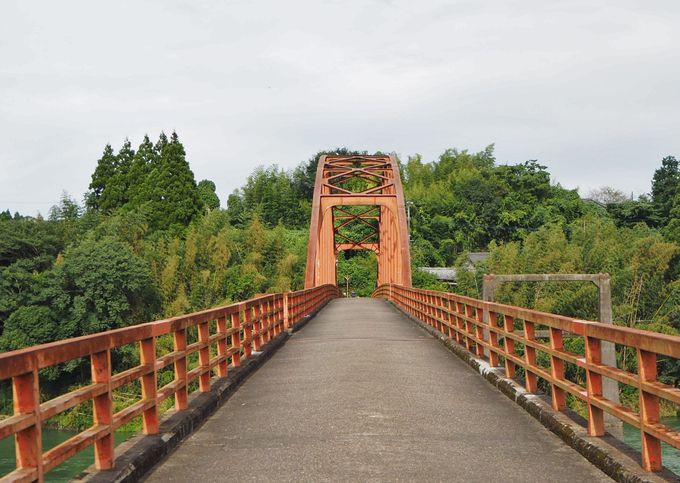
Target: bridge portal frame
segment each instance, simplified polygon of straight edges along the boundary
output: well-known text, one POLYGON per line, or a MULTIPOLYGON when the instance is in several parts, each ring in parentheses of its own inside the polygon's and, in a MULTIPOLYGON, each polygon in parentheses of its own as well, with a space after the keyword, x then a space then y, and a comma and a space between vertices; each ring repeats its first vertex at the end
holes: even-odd
POLYGON ((411 287, 410 252, 406 208, 398 163, 394 155, 322 155, 318 162, 312 208, 305 280, 305 289, 326 284, 337 284, 337 253, 343 250, 370 250, 376 253, 378 260, 377 284, 392 283, 411 287), (341 228, 354 221, 373 227, 366 219, 377 220, 377 225, 368 236, 355 241, 339 232, 341 228), (359 192, 353 191, 347 184, 356 179, 363 180, 367 187, 359 192), (361 214, 352 214, 341 208, 348 206, 366 206, 371 208, 361 214), (337 208, 343 214, 337 218, 334 212, 337 208), (376 214, 368 213, 375 210, 376 214))

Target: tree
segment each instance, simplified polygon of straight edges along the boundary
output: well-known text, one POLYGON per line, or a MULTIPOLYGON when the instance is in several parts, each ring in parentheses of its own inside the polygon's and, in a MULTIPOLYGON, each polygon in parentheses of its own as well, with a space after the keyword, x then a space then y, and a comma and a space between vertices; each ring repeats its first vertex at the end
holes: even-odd
POLYGON ((56 309, 62 322, 59 327, 60 338, 73 337, 126 326, 142 321, 151 320, 159 307, 159 300, 154 283, 147 268, 141 259, 135 256, 128 245, 110 237, 105 237, 99 240, 89 238, 66 252, 63 263, 56 265, 51 287, 46 290, 46 304, 56 309))
POLYGON ((92 175, 89 187, 90 190, 86 197, 86 204, 89 208, 96 209, 100 209, 100 201, 105 191, 109 181, 115 173, 116 169, 117 159, 110 144, 106 144, 102 157, 98 160, 96 169, 92 175))
POLYGON ((313 196, 316 174, 318 163, 322 155, 366 155, 368 151, 359 151, 343 147, 332 150, 325 150, 317 152, 314 156, 307 161, 300 164, 294 171, 292 175, 296 196, 301 199, 307 199, 311 200, 313 196))
POLYGON ((608 186, 603 186, 601 187, 590 191, 587 198, 603 204, 622 203, 629 200, 629 198, 626 194, 619 190, 608 186))
POLYGON ((83 211, 76 201, 63 191, 59 205, 54 205, 50 210, 48 218, 51 222, 60 222, 56 224, 59 227, 64 245, 67 245, 76 238, 79 231, 78 226, 80 217, 83 211))
POLYGON ((158 154, 147 134, 145 135, 142 142, 133 157, 128 175, 127 185, 128 189, 129 208, 139 208, 149 197, 146 191, 148 185, 147 180, 152 168, 158 164, 158 154))
POLYGON ((665 225, 668 220, 673 204, 675 198, 679 191, 680 181, 680 173, 679 164, 675 157, 668 156, 662 159, 662 166, 655 171, 652 182, 652 203, 660 219, 662 225, 665 225))
POLYGON ((197 188, 199 197, 203 205, 207 209, 212 210, 216 209, 220 207, 220 202, 219 198, 216 193, 216 186, 214 182, 210 180, 203 180, 198 183, 197 188))
POLYGON ((148 206, 151 228, 156 229, 170 229, 174 226, 186 226, 201 212, 201 204, 194 176, 185 158, 186 154, 184 148, 175 132, 173 132, 170 142, 162 133, 156 146, 160 155, 155 166, 151 170, 148 177, 142 198, 148 206))
POLYGON ((115 169, 106 184, 106 188, 102 194, 99 201, 100 209, 106 212, 111 212, 125 205, 129 200, 129 196, 130 172, 132 168, 135 153, 131 146, 130 142, 127 138, 116 156, 116 160, 115 169))
POLYGON ((658 225, 659 220, 653 203, 644 195, 635 200, 628 200, 618 203, 611 203, 606 206, 606 210, 619 227, 631 227, 639 223, 643 223, 651 227, 658 225))
POLYGON ((676 243, 680 244, 680 189, 674 200, 672 208, 670 211, 667 225, 664 227, 663 232, 668 239, 676 243))
POLYGON ((59 338, 59 326, 54 313, 49 307, 41 306, 26 305, 19 308, 12 313, 5 323, 0 341, 0 352, 13 350, 44 343, 51 342, 59 338))

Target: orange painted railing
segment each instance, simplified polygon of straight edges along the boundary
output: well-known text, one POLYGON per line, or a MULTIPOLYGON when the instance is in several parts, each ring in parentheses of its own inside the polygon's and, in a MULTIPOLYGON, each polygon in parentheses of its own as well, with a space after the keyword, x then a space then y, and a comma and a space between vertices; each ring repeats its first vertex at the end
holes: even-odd
POLYGON ((491 366, 504 366, 506 376, 512 379, 518 366, 524 369, 526 390, 531 393, 538 392, 538 380, 542 379, 550 385, 552 405, 555 410, 565 410, 567 405, 566 395, 570 394, 588 405, 588 433, 592 436, 601 436, 605 433, 604 412, 640 429, 642 444, 642 466, 648 471, 658 471, 662 469, 661 441, 680 449, 680 433, 660 422, 659 412, 661 399, 680 405, 680 389, 664 384, 657 380, 657 360, 658 356, 680 359, 680 337, 587 321, 474 299, 449 293, 409 288, 395 285, 382 285, 374 292, 373 296, 387 298, 409 314, 462 345, 479 358, 486 358, 491 366), (637 356, 637 373, 603 365, 601 359, 601 345, 603 340, 635 349, 637 356), (602 389, 603 375, 639 390, 639 412, 604 398, 602 389), (585 356, 565 350, 563 343, 566 334, 584 339, 585 356), (585 386, 565 378, 565 369, 570 364, 585 370, 585 386), (538 327, 547 327, 549 338, 547 342, 537 339, 536 332, 538 327), (550 363, 539 364, 537 357, 541 352, 550 363), (524 332, 515 332, 516 321, 524 332))
POLYGON ((114 430, 141 414, 144 434, 156 434, 159 429, 159 404, 174 395, 176 411, 185 410, 188 405, 189 384, 198 378, 198 391, 210 392, 213 371, 219 377, 227 377, 229 366, 236 367, 284 330, 292 327, 338 294, 337 286, 325 285, 308 290, 260 296, 243 302, 172 318, 55 342, 0 354, 0 381, 12 379, 14 415, 0 421, 0 440, 15 435, 16 470, 0 477, 0 481, 29 481, 42 480, 45 473, 90 445, 95 446, 95 464, 98 469, 110 469, 114 462, 114 430), (40 403, 39 370, 83 357, 90 357, 91 384, 40 403), (94 425, 48 451, 43 452, 41 430, 45 420, 91 399, 94 425), (111 350, 127 344, 139 344, 139 365, 112 375, 111 350), (141 385, 141 399, 117 413, 113 412, 112 396, 115 389, 138 380, 141 385), (173 334, 174 351, 161 356, 157 356, 156 339, 167 334, 173 334), (163 387, 157 388, 158 372, 171 364, 174 368, 174 379, 163 387), (187 329, 197 327, 197 342, 187 343, 187 329), (198 365, 190 370, 188 356, 198 352, 198 365))

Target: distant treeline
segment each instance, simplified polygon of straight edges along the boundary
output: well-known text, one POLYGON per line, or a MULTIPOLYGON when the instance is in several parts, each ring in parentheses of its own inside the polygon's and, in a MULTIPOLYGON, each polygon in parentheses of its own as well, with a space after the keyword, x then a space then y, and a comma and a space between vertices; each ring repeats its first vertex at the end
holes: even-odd
MULTIPOLYGON (((66 194, 45 219, 0 212, 0 350, 5 351, 63 338, 87 334, 244 299, 256 293, 300 289, 303 284, 310 206, 320 151, 289 172, 275 166, 257 168, 241 188, 231 194, 222 208, 212 180, 196 181, 179 136, 161 134, 155 144, 146 136, 135 150, 128 140, 117 151, 107 144, 95 167, 89 188, 81 204, 66 194)), ((652 192, 633 201, 611 187, 600 191, 597 203, 583 200, 577 192, 552 183, 546 167, 533 160, 514 165, 498 164, 491 145, 479 153, 449 149, 431 163, 416 155, 400 162, 405 192, 410 207, 413 266, 458 266, 459 280, 453 290, 479 297, 482 272, 608 272, 612 275, 615 323, 672 333, 680 331, 680 251, 680 174, 674 157, 665 157, 653 175, 652 192), (465 261, 468 251, 491 251, 490 258, 472 271, 465 261)), ((505 286, 498 295, 502 301, 590 319, 596 318, 596 292, 587 285, 529 284, 515 287, 505 286)), ((375 257, 372 253, 346 252, 339 261, 339 279, 351 276, 351 290, 367 296, 375 285, 375 257)), ((79 360, 44 373, 54 387, 80 383, 87 369, 79 360)), ((414 282, 417 286, 447 289, 432 278, 414 270, 414 282)), ((114 363, 123 366, 134 353, 116 352, 114 363)), ((680 372, 678 365, 663 369, 668 378, 680 372)), ((621 363, 632 364, 634 359, 620 352, 621 363)), ((338 148, 327 153, 362 154, 338 148)))

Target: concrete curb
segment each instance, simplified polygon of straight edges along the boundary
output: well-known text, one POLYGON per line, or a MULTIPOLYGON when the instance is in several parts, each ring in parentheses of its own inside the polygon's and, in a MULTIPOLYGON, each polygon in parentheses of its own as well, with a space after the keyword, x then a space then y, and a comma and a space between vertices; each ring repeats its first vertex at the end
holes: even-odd
POLYGON ((306 325, 325 305, 305 317, 293 327, 278 335, 263 347, 260 354, 247 360, 238 368, 230 368, 228 377, 224 379, 213 378, 210 392, 204 393, 195 392, 190 397, 188 409, 180 412, 171 410, 162 415, 159 433, 155 435, 138 434, 117 447, 115 451, 115 466, 112 470, 99 471, 92 465, 71 481, 94 483, 123 483, 140 481, 154 468, 161 463, 190 435, 195 431, 218 409, 224 404, 245 380, 261 366, 296 332, 306 325))
POLYGON ((653 474, 645 472, 640 466, 640 457, 637 452, 609 434, 599 438, 588 436, 585 422, 582 417, 572 411, 563 412, 554 411, 546 396, 528 393, 517 381, 505 377, 504 369, 491 367, 487 361, 478 358, 462 346, 445 336, 440 332, 409 314, 392 302, 388 301, 394 308, 438 340, 450 351, 461 359, 510 399, 521 407, 548 429, 557 435, 568 445, 576 450, 591 463, 613 479, 622 483, 643 483, 680 481, 677 475, 668 470, 653 474))

